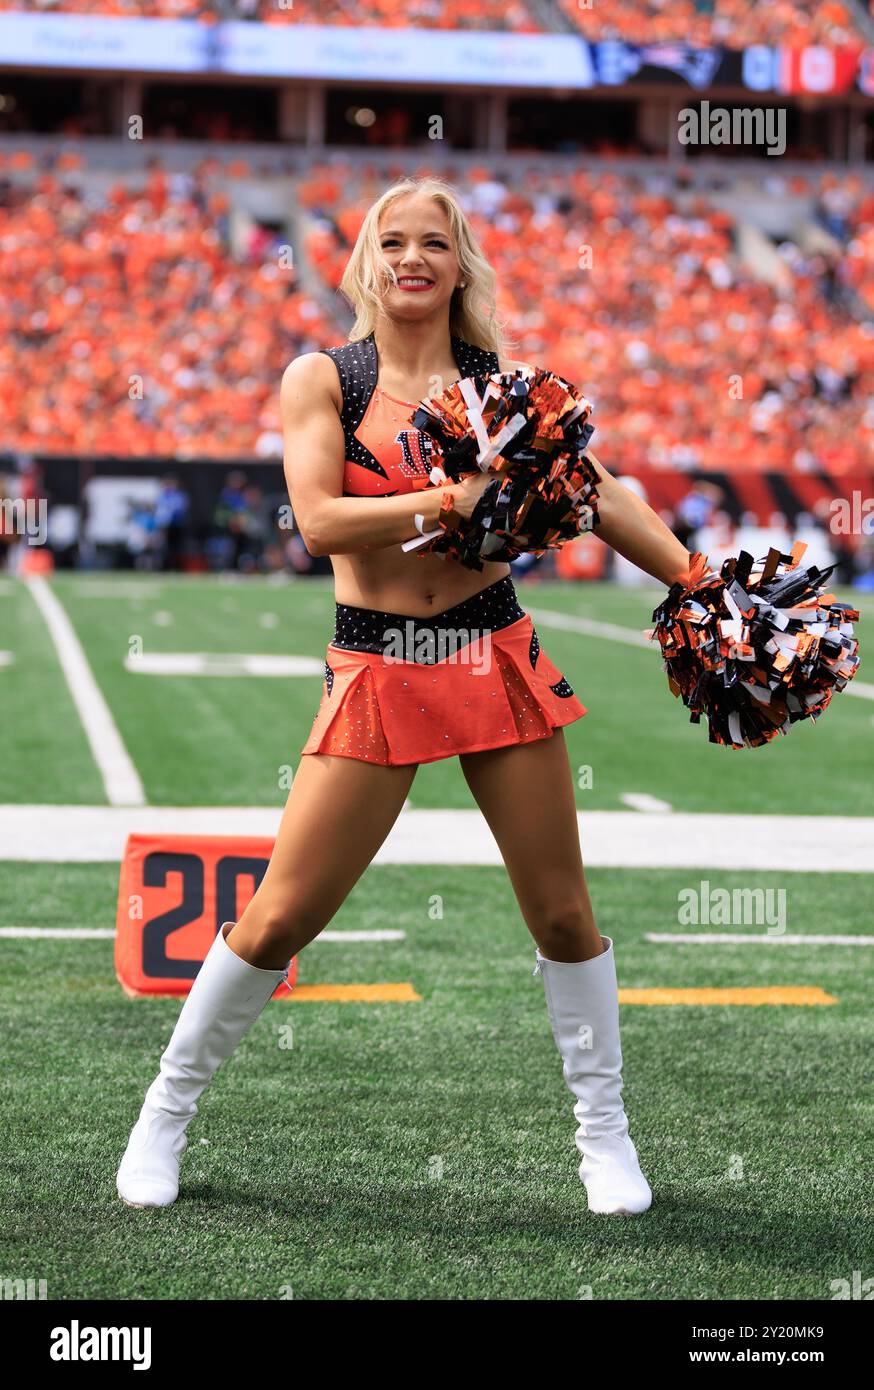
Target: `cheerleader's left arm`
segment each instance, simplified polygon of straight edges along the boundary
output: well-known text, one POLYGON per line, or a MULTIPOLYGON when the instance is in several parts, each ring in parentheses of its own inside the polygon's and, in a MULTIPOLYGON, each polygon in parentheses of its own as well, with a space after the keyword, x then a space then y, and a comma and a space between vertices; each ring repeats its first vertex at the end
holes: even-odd
POLYGON ((593 530, 604 542, 642 570, 668 586, 678 581, 687 582, 691 555, 656 512, 631 491, 616 480, 599 462, 591 451, 587 450, 587 455, 599 475, 597 508, 599 519, 593 530))

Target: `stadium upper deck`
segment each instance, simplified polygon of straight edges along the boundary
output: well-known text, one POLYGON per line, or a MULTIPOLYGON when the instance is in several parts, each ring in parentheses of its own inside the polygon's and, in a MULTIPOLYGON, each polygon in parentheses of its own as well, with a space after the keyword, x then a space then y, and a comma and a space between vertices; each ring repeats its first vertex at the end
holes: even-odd
POLYGON ((581 5, 578 0, 543 0, 529 7, 524 0, 299 0, 283 5, 280 0, 0 0, 0 10, 36 12, 199 19, 208 23, 230 18, 255 20, 270 24, 310 24, 358 27, 507 30, 519 33, 578 29, 591 42, 617 38, 636 43, 683 41, 700 46, 722 46, 739 49, 759 43, 795 47, 818 44, 837 46, 864 44, 870 37, 864 14, 853 0, 714 0, 707 4, 689 0, 610 0, 609 5, 581 5))

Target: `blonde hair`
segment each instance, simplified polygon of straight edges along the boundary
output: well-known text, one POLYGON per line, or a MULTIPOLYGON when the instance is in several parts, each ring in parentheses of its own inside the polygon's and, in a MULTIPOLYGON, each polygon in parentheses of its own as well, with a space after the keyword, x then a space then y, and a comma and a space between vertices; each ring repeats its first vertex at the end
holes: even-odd
POLYGON ((481 250, 455 190, 443 180, 434 176, 420 178, 403 178, 386 190, 368 210, 340 282, 339 289, 357 315, 348 336, 349 343, 368 337, 374 331, 381 309, 381 293, 387 282, 397 281, 395 274, 383 255, 379 240, 379 226, 383 213, 398 199, 415 193, 430 197, 442 207, 449 221, 451 238, 465 286, 453 291, 449 307, 449 329, 451 334, 472 345, 504 355, 512 344, 503 323, 496 318, 496 273, 481 250))

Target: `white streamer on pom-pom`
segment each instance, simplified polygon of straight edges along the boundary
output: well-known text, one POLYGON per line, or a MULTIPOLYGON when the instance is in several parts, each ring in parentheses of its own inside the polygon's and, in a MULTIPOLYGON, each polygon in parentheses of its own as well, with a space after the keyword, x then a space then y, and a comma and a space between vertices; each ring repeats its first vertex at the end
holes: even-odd
MULTIPOLYGON (((478 394, 471 378, 463 378, 458 385, 467 410, 468 422, 478 445, 477 464, 483 472, 487 471, 511 441, 529 423, 525 411, 515 413, 493 439, 489 438, 484 418, 485 409, 491 399, 501 400, 504 395, 504 379, 508 374, 520 381, 529 382, 534 376, 534 370, 525 368, 512 373, 492 375, 487 382, 482 398, 478 394)), ((443 528, 438 528, 401 544, 404 552, 415 550, 443 533, 443 528)), ((570 412, 562 418, 566 426, 592 409, 591 403, 582 397, 570 412)), ((480 557, 501 549, 506 542, 495 535, 485 535, 479 551, 480 557)), ((429 474, 430 481, 436 485, 447 482, 447 475, 436 464, 429 474)), ((585 489, 579 489, 570 494, 570 500, 575 503, 584 495, 585 489)), ((434 410, 433 398, 428 398, 421 403, 434 410)), ((483 518, 483 526, 486 530, 491 525, 491 518, 483 518)), ((557 376, 556 380, 569 389, 568 384, 557 376)))
POLYGON ((474 432, 481 455, 489 448, 490 443, 483 418, 483 409, 488 393, 487 389, 482 401, 476 391, 472 379, 465 379, 460 382, 460 390, 467 409, 468 422, 474 432))
POLYGON ((469 424, 474 433, 479 449, 477 461, 481 470, 485 472, 502 452, 505 447, 527 423, 526 415, 521 412, 512 417, 493 440, 490 440, 484 420, 484 410, 490 399, 500 399, 503 393, 493 382, 489 381, 481 400, 476 391, 471 379, 465 379, 460 384, 461 393, 466 405, 469 424))
POLYGON ((413 550, 420 547, 429 541, 442 534, 442 528, 428 532, 422 533, 422 535, 402 544, 402 550, 405 552, 413 550))
POLYGON ((723 600, 731 615, 731 621, 721 620, 720 627, 722 636, 737 644, 741 643, 743 639, 744 620, 740 609, 730 594, 728 587, 723 590, 723 600))

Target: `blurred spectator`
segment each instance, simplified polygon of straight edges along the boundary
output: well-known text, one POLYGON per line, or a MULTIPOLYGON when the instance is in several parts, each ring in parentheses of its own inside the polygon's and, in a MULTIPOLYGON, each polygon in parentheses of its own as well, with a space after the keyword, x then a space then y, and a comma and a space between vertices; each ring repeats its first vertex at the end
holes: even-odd
POLYGON ((246 487, 243 495, 246 521, 245 543, 241 551, 240 566, 243 570, 250 571, 262 568, 263 556, 272 532, 272 518, 260 487, 253 484, 246 487))
POLYGON ((228 565, 234 569, 238 569, 241 555, 246 545, 248 526, 248 506, 246 498, 247 478, 243 470, 235 470, 230 474, 219 495, 214 513, 214 528, 217 536, 225 539, 227 543, 224 548, 228 565))
POLYGON ((214 515, 214 529, 217 537, 225 543, 221 547, 228 567, 247 572, 262 569, 265 552, 270 545, 273 533, 273 504, 266 500, 260 487, 249 483, 243 470, 235 470, 229 476, 218 498, 214 515))
POLYGON ((677 537, 686 548, 692 551, 698 548, 696 538, 698 532, 710 523, 714 513, 722 504, 724 500, 723 490, 715 484, 699 481, 694 484, 677 505, 672 529, 677 537))
POLYGON ((713 514, 708 524, 702 527, 696 534, 696 548, 707 557, 711 569, 718 573, 725 559, 737 554, 741 547, 738 529, 727 511, 717 510, 713 514))
POLYGON ((155 505, 155 525, 161 550, 160 568, 165 571, 181 569, 187 535, 190 510, 190 500, 187 493, 181 488, 178 478, 171 474, 164 477, 162 490, 155 505))
POLYGON ((158 531, 154 506, 144 500, 138 499, 131 503, 126 544, 127 551, 132 560, 134 569, 140 571, 155 571, 160 568, 161 552, 161 541, 158 531))

